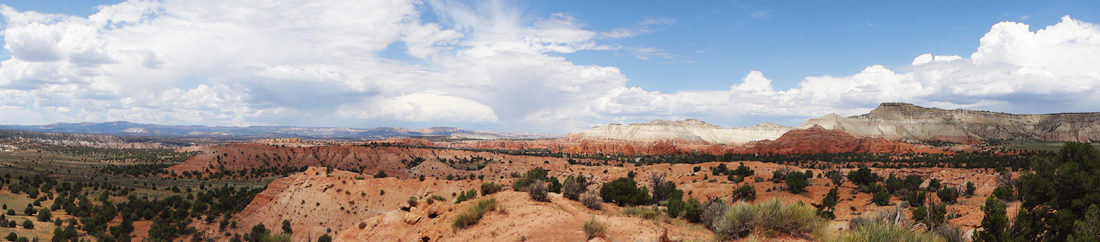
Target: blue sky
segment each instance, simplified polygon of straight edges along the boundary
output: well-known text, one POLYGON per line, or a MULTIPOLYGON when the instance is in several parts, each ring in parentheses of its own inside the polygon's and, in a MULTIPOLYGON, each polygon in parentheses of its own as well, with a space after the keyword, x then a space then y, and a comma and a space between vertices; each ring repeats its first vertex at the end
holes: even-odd
POLYGON ((234 1, 181 0, 122 3, 110 1, 7 1, 3 25, 6 44, 0 54, 0 110, 24 115, 0 117, 0 123, 23 124, 119 120, 166 124, 331 126, 352 127, 397 126, 415 128, 444 125, 478 129, 564 133, 599 124, 667 119, 695 118, 723 126, 747 126, 768 121, 790 126, 829 113, 852 115, 868 112, 880 102, 901 101, 943 108, 966 108, 1023 113, 1099 111, 1100 107, 1073 101, 1093 100, 1100 82, 1096 62, 1100 2, 1092 1, 813 1, 791 2, 759 1, 423 1, 362 2, 334 1, 285 1, 242 4, 234 1), (43 17, 27 11, 60 15, 43 17), (914 61, 926 53, 928 61, 914 61))

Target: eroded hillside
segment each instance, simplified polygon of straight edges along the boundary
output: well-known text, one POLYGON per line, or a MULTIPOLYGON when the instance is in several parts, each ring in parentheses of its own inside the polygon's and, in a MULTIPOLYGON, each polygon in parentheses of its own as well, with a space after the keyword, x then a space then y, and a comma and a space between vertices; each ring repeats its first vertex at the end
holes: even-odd
POLYGON ((991 140, 1013 140, 1059 142, 1072 141, 1087 142, 1100 140, 1100 113, 1017 114, 967 110, 947 110, 936 108, 927 108, 905 103, 884 103, 867 114, 848 117, 830 115, 806 121, 798 128, 808 128, 816 125, 832 130, 842 130, 858 137, 879 137, 893 140, 914 141, 944 141, 968 144, 973 144, 991 140))

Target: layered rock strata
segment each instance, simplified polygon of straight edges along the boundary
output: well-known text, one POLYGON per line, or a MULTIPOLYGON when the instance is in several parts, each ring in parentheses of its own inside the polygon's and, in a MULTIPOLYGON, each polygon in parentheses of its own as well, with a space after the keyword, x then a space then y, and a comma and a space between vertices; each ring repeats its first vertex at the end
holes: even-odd
POLYGON ((1016 114, 958 109, 953 111, 936 108, 927 108, 905 103, 884 103, 867 114, 848 117, 843 117, 833 114, 807 121, 798 127, 804 129, 817 125, 829 130, 840 130, 859 137, 877 137, 908 142, 925 141, 944 141, 968 144, 975 144, 990 140, 1015 140, 1061 142, 1070 141, 1100 141, 1100 113, 1016 114))
POLYGON ((674 141, 680 141, 697 142, 702 141, 711 143, 737 145, 760 140, 775 139, 794 128, 770 123, 740 128, 725 128, 693 119, 677 121, 657 120, 645 123, 629 124, 612 124, 593 128, 570 134, 568 138, 591 139, 608 139, 639 142, 674 141))

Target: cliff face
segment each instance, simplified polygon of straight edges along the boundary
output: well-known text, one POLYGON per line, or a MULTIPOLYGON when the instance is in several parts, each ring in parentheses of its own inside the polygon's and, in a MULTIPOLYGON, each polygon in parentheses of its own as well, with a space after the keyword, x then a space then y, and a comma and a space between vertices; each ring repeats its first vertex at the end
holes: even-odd
POLYGON ((848 117, 841 117, 835 114, 809 120, 802 124, 799 128, 807 128, 818 125, 827 129, 844 131, 855 136, 868 137, 878 137, 895 140, 910 141, 931 141, 936 140, 971 144, 980 143, 984 140, 1017 140, 1062 142, 1067 141, 1100 141, 1100 113, 1019 114, 1015 114, 967 110, 947 110, 936 108, 926 108, 904 103, 884 103, 867 114, 848 117))
POLYGON ((793 128, 770 123, 741 128, 725 128, 693 119, 678 121, 671 121, 657 120, 645 123, 624 125, 614 124, 597 127, 571 134, 569 138, 596 139, 609 139, 639 142, 674 141, 690 141, 694 142, 703 141, 711 143, 737 145, 759 140, 776 139, 793 128))

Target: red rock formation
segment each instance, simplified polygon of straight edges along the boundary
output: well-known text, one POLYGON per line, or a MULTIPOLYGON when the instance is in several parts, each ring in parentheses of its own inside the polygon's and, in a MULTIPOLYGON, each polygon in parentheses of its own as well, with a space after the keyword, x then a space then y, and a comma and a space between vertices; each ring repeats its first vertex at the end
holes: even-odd
POLYGON ((837 130, 827 130, 819 126, 815 126, 808 129, 793 130, 774 141, 761 141, 747 144, 745 148, 737 149, 736 153, 781 154, 841 153, 846 152, 875 153, 910 153, 915 151, 916 147, 910 144, 878 138, 857 138, 843 131, 837 130))

